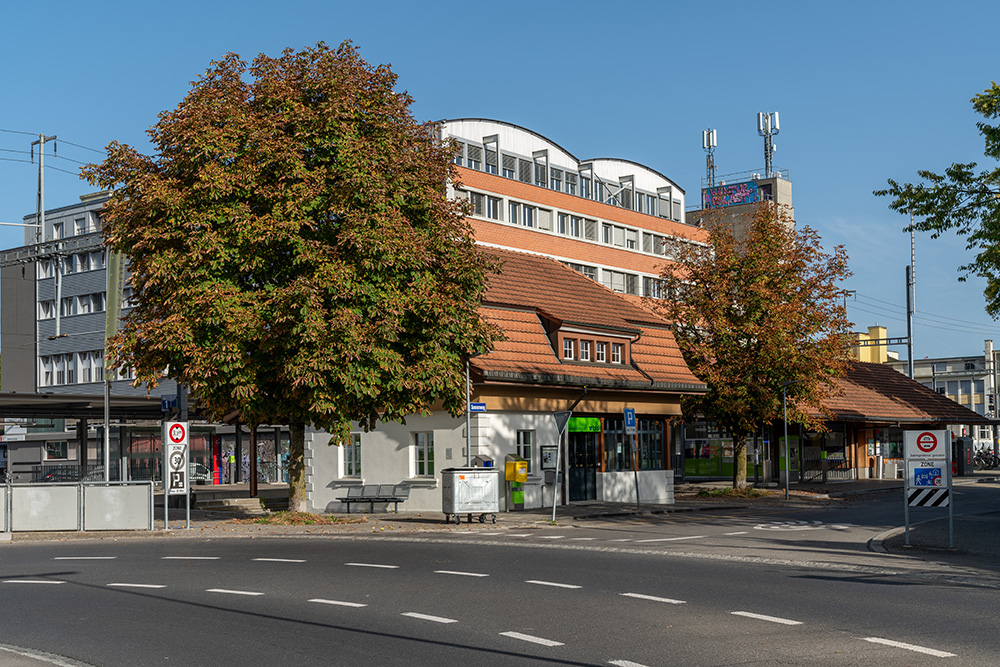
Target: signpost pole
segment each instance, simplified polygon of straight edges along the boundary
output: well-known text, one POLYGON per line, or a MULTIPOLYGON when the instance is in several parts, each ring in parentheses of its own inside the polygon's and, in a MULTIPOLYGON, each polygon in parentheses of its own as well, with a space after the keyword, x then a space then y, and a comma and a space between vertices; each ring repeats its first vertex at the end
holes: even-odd
POLYGON ((947 460, 946 461, 946 469, 948 481, 948 487, 949 529, 949 549, 955 549, 954 536, 954 503, 955 499, 953 491, 952 458, 952 448, 950 440, 946 447, 947 460))
POLYGON ((626 436, 630 436, 630 443, 632 451, 635 492, 637 509, 641 509, 639 489, 638 470, 638 445, 637 426, 634 408, 625 408, 623 414, 626 436))

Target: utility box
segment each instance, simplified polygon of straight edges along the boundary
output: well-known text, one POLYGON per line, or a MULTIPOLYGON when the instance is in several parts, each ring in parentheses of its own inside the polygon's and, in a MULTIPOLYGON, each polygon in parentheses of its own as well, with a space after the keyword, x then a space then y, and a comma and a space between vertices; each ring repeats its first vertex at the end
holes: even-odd
POLYGON ((453 516, 456 524, 461 522, 461 514, 468 514, 471 520, 471 515, 478 514, 480 523, 485 522, 487 515, 492 515, 493 522, 496 523, 496 514, 499 510, 499 499, 500 487, 498 470, 494 468, 478 467, 456 467, 442 470, 442 511, 446 516, 446 520, 453 516))
POLYGON ((974 474, 974 465, 973 438, 963 436, 955 439, 953 445, 953 460, 955 464, 952 469, 957 476, 969 476, 974 474))

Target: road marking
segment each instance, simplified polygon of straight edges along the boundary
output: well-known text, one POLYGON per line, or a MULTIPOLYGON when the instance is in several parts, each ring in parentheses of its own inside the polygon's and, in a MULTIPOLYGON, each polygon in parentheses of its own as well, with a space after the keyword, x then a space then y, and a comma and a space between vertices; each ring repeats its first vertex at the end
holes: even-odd
POLYGON ((618 539, 613 539, 607 541, 614 542, 630 542, 633 540, 630 538, 616 538, 618 539))
POLYGON ((488 577, 490 574, 469 572, 457 571, 439 570, 433 572, 437 573, 442 574, 462 576, 477 577, 488 577))
POLYGON ((512 537, 527 537, 533 535, 530 533, 522 533, 520 534, 510 534, 507 536, 512 537))
POLYGON ((130 588, 153 589, 161 589, 167 587, 163 585, 143 584, 135 583, 110 583, 106 585, 109 587, 125 587, 130 588))
POLYGON ((211 588, 213 589, 206 589, 206 592, 237 595, 250 596, 261 596, 265 594, 262 592, 244 591, 225 589, 211 588))
POLYGON ((635 593, 623 593, 619 595, 629 597, 671 604, 685 604, 687 601, 659 597, 635 593))
POLYGON ((325 599, 311 599, 307 601, 309 602, 323 604, 356 608, 366 607, 367 604, 325 599))
POLYGON ((0 651, 22 656, 32 659, 32 664, 36 661, 53 665, 57 667, 81 667, 82 663, 69 659, 62 659, 61 657, 49 654, 41 653, 22 648, 4 645, 0 645, 0 651))
POLYGON ((597 539, 596 537, 573 537, 568 539, 578 541, 593 541, 597 539))
POLYGON ((540 534, 539 539, 562 539, 566 537, 565 535, 541 535, 540 534))
POLYGON ((540 585, 563 588, 572 589, 579 589, 583 586, 551 582, 537 580, 529 580, 524 583, 540 585))
POLYGON ((349 562, 344 565, 351 566, 387 569, 399 569, 400 566, 394 565, 377 564, 365 563, 361 563, 349 562))
POLYGON ((742 611, 735 611, 730 614, 761 620, 788 625, 799 625, 803 622, 788 619, 742 611))
POLYGON ((925 654, 937 657, 955 657, 956 654, 896 641, 881 638, 871 637, 863 638, 863 640, 872 643, 880 644, 908 650, 925 654))
POLYGON ((66 581, 58 580, 39 580, 17 579, 10 579, 2 581, 5 583, 10 583, 33 584, 62 584, 66 581))
POLYGON ((54 557, 53 560, 113 560, 118 557, 112 556, 73 556, 67 557, 54 557))
POLYGON ((430 621, 445 624, 458 622, 454 619, 422 614, 414 612, 406 612, 401 614, 401 615, 417 619, 430 621))
POLYGON ((167 560, 219 560, 221 557, 197 556, 165 556, 160 559, 167 560))
POLYGON ((748 531, 739 531, 741 532, 736 532, 726 533, 723 535, 729 536, 733 536, 747 534, 748 531))
POLYGON ((646 667, 645 665, 638 663, 626 660, 614 660, 607 663, 619 667, 646 667))
POLYGON ((529 642, 551 647, 560 646, 564 645, 563 643, 517 632, 501 632, 500 635, 529 642))
POLYGON ((696 535, 692 536, 687 536, 667 538, 660 538, 652 539, 638 540, 637 543, 650 543, 655 542, 678 541, 684 540, 699 539, 707 537, 706 535, 696 535))
POLYGON ((303 559, 270 558, 254 558, 253 561, 266 562, 298 563, 304 563, 307 561, 303 559))

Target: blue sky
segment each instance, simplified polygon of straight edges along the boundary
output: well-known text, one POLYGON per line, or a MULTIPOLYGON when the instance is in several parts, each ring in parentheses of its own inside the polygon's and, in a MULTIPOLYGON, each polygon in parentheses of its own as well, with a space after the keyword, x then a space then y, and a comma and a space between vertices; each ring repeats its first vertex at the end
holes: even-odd
MULTIPOLYGON (((35 209, 37 167, 27 162, 33 133, 58 136, 58 158, 46 160, 46 208, 70 204, 91 188, 71 174, 114 139, 148 151, 146 132, 162 110, 173 108, 212 60, 234 51, 249 61, 257 54, 351 39, 370 63, 389 63, 415 101, 412 112, 421 120, 466 117, 496 118, 535 130, 580 157, 621 157, 648 165, 678 182, 696 202, 705 165, 700 133, 709 127, 718 130, 718 174, 763 168, 763 143, 756 131, 756 113, 777 110, 782 122, 773 165, 789 169, 797 221, 817 229, 826 247, 844 244, 855 275, 844 286, 857 292, 847 307, 859 331, 876 322, 888 326, 890 336, 905 336, 905 267, 909 259, 909 236, 901 231, 906 221, 871 194, 889 179, 912 180, 918 168, 939 170, 956 161, 986 162, 969 99, 1000 77, 1000 51, 997 47, 1000 3, 994 2, 670 2, 422 2, 180 1, 169 4, 110 2, 71 3, 37 0, 32 3, 8 3, 0 12, 3 104, 0 108, 0 222, 19 222, 35 209)), ((969 259, 960 238, 917 236, 915 358, 981 354, 986 337, 1000 343, 1000 328, 984 313, 981 280, 958 283, 957 267, 969 259)), ((0 247, 21 245, 22 230, 0 226, 0 247)))

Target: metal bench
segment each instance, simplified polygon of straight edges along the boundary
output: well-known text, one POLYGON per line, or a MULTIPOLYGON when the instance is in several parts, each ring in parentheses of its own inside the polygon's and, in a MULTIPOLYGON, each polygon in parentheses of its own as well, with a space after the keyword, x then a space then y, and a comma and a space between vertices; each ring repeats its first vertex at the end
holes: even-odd
POLYGON ((377 502, 394 503, 394 512, 398 513, 398 504, 408 499, 409 493, 409 486, 404 484, 384 484, 380 485, 373 485, 353 486, 348 488, 346 496, 336 498, 347 506, 347 513, 351 513, 351 503, 368 503, 370 507, 370 512, 374 514, 374 504, 377 502))

